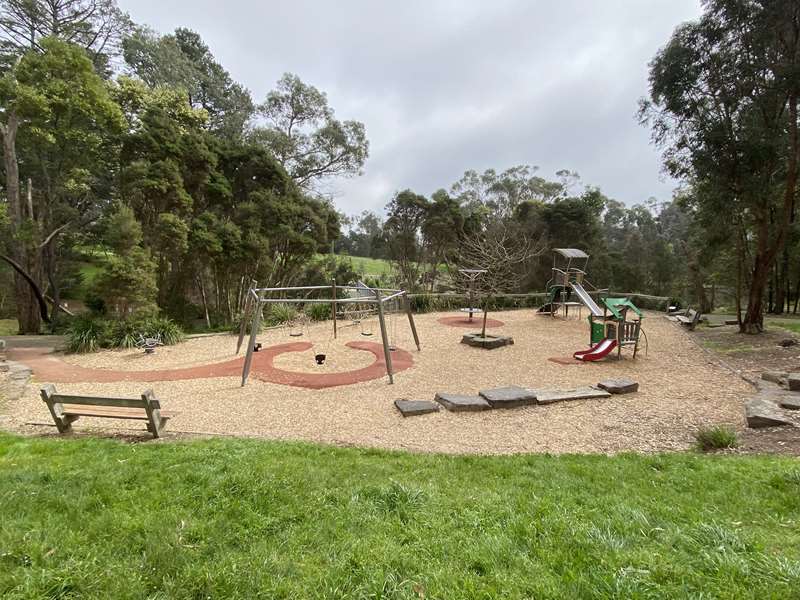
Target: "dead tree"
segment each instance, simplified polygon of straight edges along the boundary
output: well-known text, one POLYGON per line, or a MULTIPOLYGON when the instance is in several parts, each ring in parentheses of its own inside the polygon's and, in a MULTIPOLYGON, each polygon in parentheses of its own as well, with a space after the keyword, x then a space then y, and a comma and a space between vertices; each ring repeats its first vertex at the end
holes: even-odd
MULTIPOLYGON (((518 291, 524 279, 532 259, 541 255, 546 249, 542 240, 534 240, 523 231, 508 222, 498 222, 492 224, 483 232, 462 237, 456 259, 457 263, 451 271, 459 269, 486 270, 480 277, 472 282, 473 289, 481 299, 483 314, 482 331, 481 335, 485 337, 488 311, 492 301, 497 295, 518 291)), ((458 288, 465 294, 470 283, 467 278, 456 278, 458 288)))

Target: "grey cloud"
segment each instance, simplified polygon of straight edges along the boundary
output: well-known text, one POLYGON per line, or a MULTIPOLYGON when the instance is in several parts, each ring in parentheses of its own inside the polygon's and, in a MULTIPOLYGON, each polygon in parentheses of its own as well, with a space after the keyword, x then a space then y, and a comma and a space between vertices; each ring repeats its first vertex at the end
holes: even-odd
POLYGON ((233 76, 249 88, 257 99, 263 98, 283 72, 290 71, 327 92, 339 118, 364 120, 372 151, 363 177, 330 183, 341 209, 352 214, 366 208, 380 210, 395 190, 409 187, 426 195, 457 180, 466 169, 504 168, 523 163, 539 165, 545 177, 564 167, 578 171, 586 184, 598 185, 606 193, 631 205, 652 196, 667 199, 676 183, 661 176, 659 154, 649 143, 649 132, 635 122, 636 101, 646 93, 647 63, 679 23, 700 14, 699 0, 572 0, 557 2, 538 0, 380 2, 367 0, 278 2, 193 0, 119 0, 135 19, 165 33, 181 25, 198 31, 233 76))

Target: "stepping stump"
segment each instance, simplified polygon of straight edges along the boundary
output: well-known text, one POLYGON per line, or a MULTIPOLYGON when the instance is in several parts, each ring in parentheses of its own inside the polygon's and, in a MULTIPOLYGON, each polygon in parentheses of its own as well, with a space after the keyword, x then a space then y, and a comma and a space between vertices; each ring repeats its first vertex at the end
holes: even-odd
POLYGON ((571 390, 530 390, 535 394, 538 404, 547 404, 562 401, 599 398, 604 398, 612 396, 609 392, 591 387, 584 387, 571 390))
POLYGON ((437 393, 435 397, 436 401, 449 411, 454 412, 472 412, 492 409, 490 405, 485 399, 480 396, 475 396, 446 393, 437 393))
POLYGON ((779 426, 793 424, 782 413, 779 407, 772 399, 775 396, 771 394, 759 394, 747 402, 746 407, 746 420, 749 428, 759 428, 779 426))
POLYGON ((602 381, 598 383, 598 388, 605 390, 612 394, 624 394, 637 392, 639 387, 638 383, 626 378, 621 378, 617 379, 610 379, 602 381))
POLYGON ((497 336, 488 334, 483 336, 479 333, 474 333, 470 334, 467 334, 462 337, 461 343, 471 346, 486 349, 493 349, 514 344, 513 338, 509 336, 497 336))
POLYGON ((440 408, 439 404, 431 401, 423 400, 413 400, 399 399, 394 402, 396 407, 404 417, 414 416, 431 413, 438 412, 440 408))
POLYGON ((485 399, 489 403, 492 408, 512 408, 536 404, 536 396, 531 390, 517 386, 503 387, 480 391, 479 395, 485 399))

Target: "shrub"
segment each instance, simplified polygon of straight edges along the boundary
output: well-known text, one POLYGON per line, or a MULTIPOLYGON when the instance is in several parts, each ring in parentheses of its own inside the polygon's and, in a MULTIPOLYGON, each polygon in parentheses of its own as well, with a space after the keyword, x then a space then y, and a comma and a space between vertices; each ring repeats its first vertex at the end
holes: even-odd
POLYGON ((68 352, 81 353, 93 352, 107 345, 110 332, 110 323, 105 319, 91 315, 83 315, 75 318, 68 329, 66 347, 68 352))
POLYGON ((139 340, 140 329, 137 321, 131 320, 114 321, 110 328, 110 332, 107 347, 116 348, 134 348, 139 340))
POLYGON ((305 307, 305 312, 309 319, 313 321, 323 321, 329 319, 331 315, 331 307, 330 303, 312 303, 305 307))
POLYGON ((126 319, 113 321, 97 315, 82 315, 74 319, 68 330, 66 347, 68 352, 79 353, 93 352, 103 348, 134 348, 140 337, 160 337, 162 342, 166 345, 173 345, 183 340, 184 334, 180 327, 169 319, 161 317, 133 317, 126 319))
POLYGON ((706 451, 736 447, 738 443, 737 433, 731 428, 727 426, 715 426, 710 428, 701 428, 695 434, 697 448, 702 451, 706 451))
POLYGON ((168 318, 155 316, 145 319, 137 324, 139 328, 139 333, 145 337, 159 337, 164 345, 173 345, 183 341, 184 337, 183 331, 175 322, 168 318))
POLYGON ((287 323, 296 319, 298 311, 296 309, 293 305, 284 303, 276 303, 271 306, 265 316, 264 321, 269 325, 279 325, 287 323))

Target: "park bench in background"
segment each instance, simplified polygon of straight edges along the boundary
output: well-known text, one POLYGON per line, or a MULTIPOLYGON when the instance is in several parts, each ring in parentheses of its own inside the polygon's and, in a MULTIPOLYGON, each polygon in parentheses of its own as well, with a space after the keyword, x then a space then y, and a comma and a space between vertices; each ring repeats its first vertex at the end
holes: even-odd
POLYGON ((676 315, 675 318, 683 325, 687 326, 690 330, 694 330, 700 320, 701 315, 699 311, 696 311, 692 309, 688 309, 684 315, 676 315))
POLYGON ((175 415, 160 411, 160 402, 156 399, 152 390, 145 391, 140 398, 118 398, 83 396, 59 394, 51 383, 41 389, 41 396, 48 407, 59 432, 64 433, 71 431, 71 424, 81 416, 106 418, 129 419, 147 421, 147 430, 152 433, 154 437, 158 438, 168 419, 175 415))

